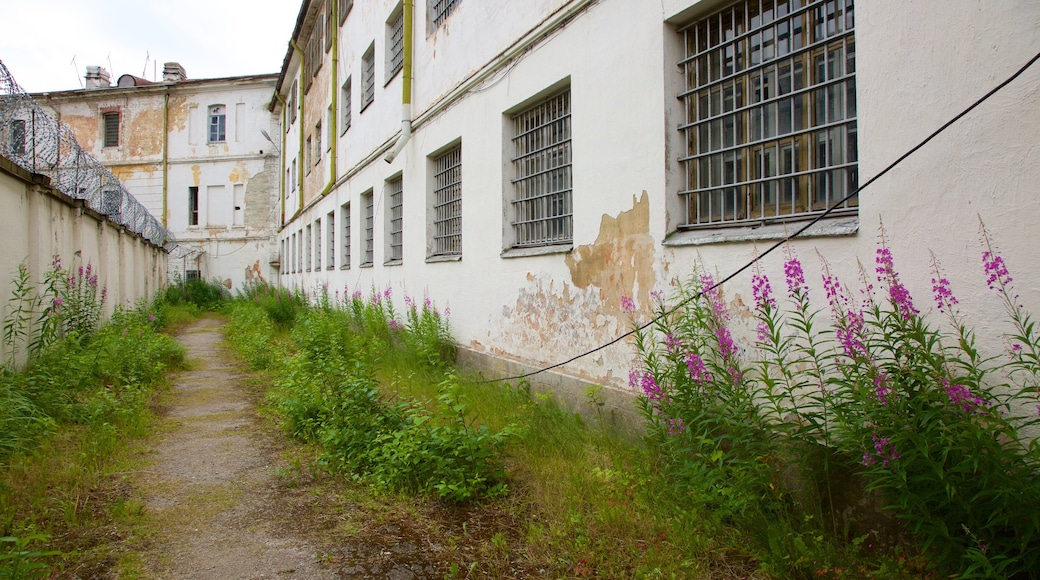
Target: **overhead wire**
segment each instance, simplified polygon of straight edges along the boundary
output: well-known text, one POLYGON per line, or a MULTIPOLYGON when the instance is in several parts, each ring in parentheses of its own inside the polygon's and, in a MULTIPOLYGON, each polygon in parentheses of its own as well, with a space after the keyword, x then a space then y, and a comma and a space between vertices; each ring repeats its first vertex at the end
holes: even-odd
POLYGON ((478 381, 478 385, 524 379, 559 368, 609 347, 652 326, 691 302, 700 299, 704 293, 712 291, 728 282, 786 243, 799 236, 878 180, 924 146, 1020 76, 1040 59, 1039 52, 1014 73, 945 123, 896 159, 879 172, 791 234, 779 240, 736 270, 707 288, 703 288, 645 323, 605 343, 560 362, 540 368, 532 372, 512 376, 478 381))

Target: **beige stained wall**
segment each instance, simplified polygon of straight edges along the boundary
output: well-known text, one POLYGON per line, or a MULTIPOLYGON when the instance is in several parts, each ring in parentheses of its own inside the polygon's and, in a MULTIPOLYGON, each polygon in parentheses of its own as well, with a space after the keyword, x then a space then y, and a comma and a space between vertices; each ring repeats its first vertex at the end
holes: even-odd
MULTIPOLYGON (((150 299, 158 289, 166 283, 165 252, 92 211, 84 209, 82 205, 49 186, 45 177, 28 173, 0 156, 0 229, 3 233, 3 245, 0 251, 0 309, 4 318, 11 312, 10 299, 20 263, 25 263, 35 284, 39 283, 51 265, 54 255, 60 256, 64 269, 71 270, 90 264, 99 274, 99 286, 107 288, 106 317, 118 306, 130 306, 140 300, 150 299)), ((20 363, 24 348, 19 348, 16 357, 9 346, 0 342, 0 361, 20 363)))

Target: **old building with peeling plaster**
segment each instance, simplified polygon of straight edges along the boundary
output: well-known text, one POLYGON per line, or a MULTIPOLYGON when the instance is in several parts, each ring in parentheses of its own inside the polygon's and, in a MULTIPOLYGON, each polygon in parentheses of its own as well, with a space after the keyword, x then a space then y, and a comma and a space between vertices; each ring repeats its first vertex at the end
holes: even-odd
POLYGON ((277 74, 211 79, 191 79, 179 63, 166 63, 163 81, 153 82, 126 73, 114 81, 103 67, 88 66, 84 89, 35 94, 33 98, 71 128, 79 143, 108 167, 124 186, 175 235, 179 245, 169 256, 169 275, 172 280, 196 277, 217 279, 234 291, 250 280, 277 281, 277 257, 273 240, 280 218, 276 211, 281 161, 276 143, 268 137, 280 134, 279 118, 266 109, 277 74))
MULTIPOLYGON (((310 289, 326 284, 340 293, 392 287, 395 300, 424 295, 451 309, 451 325, 465 359, 498 373, 528 372, 605 343, 649 317, 655 291, 666 292, 701 267, 724 277, 855 189, 1040 52, 1040 4, 1024 0, 995 3, 955 0, 937 12, 929 2, 836 0, 642 0, 406 1, 304 0, 270 104, 281 119, 280 284, 310 289), (624 313, 621 297, 633 297, 637 312, 624 313)), ((980 215, 1023 281, 1018 288, 1025 304, 1040 305, 1040 279, 1030 269, 1038 236, 1029 216, 1040 215, 1040 68, 1034 68, 788 246, 801 257, 823 307, 820 255, 840 278, 854 287, 862 264, 869 275, 882 221, 902 276, 923 309, 929 304, 932 254, 946 267, 973 322, 982 335, 1000 337, 1000 305, 986 293, 977 234, 980 215)), ((624 341, 536 379, 581 397, 581 383, 600 383, 624 392, 634 352, 624 341)), ((724 286, 746 347, 753 341, 749 272, 724 286)), ((759 266, 780 285, 783 257, 778 251, 759 266)))

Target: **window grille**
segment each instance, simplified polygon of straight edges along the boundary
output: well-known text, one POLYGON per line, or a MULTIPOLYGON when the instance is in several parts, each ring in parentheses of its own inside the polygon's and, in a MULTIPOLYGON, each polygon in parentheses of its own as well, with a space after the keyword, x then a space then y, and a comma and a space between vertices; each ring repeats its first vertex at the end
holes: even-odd
POLYGON ((336 26, 333 13, 334 3, 337 0, 327 0, 324 10, 325 30, 324 28, 325 42, 324 51, 328 52, 332 45, 336 26))
POLYGON ((389 227, 390 239, 390 261, 400 261, 403 257, 403 179, 399 177, 388 182, 389 215, 390 219, 389 227))
MULTIPOLYGON (((681 62, 687 89, 679 95, 685 107, 686 121, 681 127, 687 151, 679 160, 685 171, 685 189, 678 193, 686 205, 681 228, 759 223, 812 217, 858 187, 854 23, 853 0, 776 0, 744 0, 682 29, 686 56, 681 62)), ((856 214, 859 199, 853 196, 837 213, 856 214)))
POLYGON ((119 144, 119 130, 120 114, 116 112, 103 113, 103 147, 117 147, 119 144))
POLYGON ((322 255, 322 246, 321 223, 320 219, 314 222, 313 236, 314 252, 314 271, 321 271, 322 255))
POLYGON ((306 267, 306 271, 310 272, 312 269, 312 226, 308 224, 305 229, 304 244, 303 252, 305 257, 306 267))
POLYGON ((316 166, 319 162, 320 163, 322 155, 322 150, 321 146, 322 138, 322 122, 320 121, 315 125, 313 161, 316 166))
POLYGON ((201 280, 201 271, 197 269, 185 270, 185 282, 197 281, 201 280))
POLYGON ((333 269, 335 264, 335 255, 336 247, 335 240, 336 235, 335 212, 333 211, 328 213, 326 217, 327 254, 327 269, 333 269))
POLYGON ((432 28, 437 29, 445 22, 462 0, 432 0, 430 6, 430 16, 432 23, 432 28))
POLYGON ((297 187, 297 160, 294 158, 291 165, 291 191, 295 191, 297 187))
POLYGON ((12 155, 24 155, 26 150, 26 122, 22 119, 16 119, 11 122, 10 137, 10 148, 12 155))
POLYGON ((362 203, 364 204, 365 218, 365 244, 364 248, 365 252, 362 265, 372 265, 374 261, 374 206, 373 195, 370 190, 368 193, 362 195, 362 203))
POLYGON ((351 79, 349 76, 341 87, 341 103, 342 123, 341 134, 350 128, 352 119, 351 114, 351 79))
MULTIPOLYGON (((297 273, 303 273, 304 249, 304 232, 302 229, 297 232, 297 243, 298 247, 297 254, 298 260, 297 273)), ((308 267, 309 265, 309 259, 308 261, 308 267)))
POLYGON ((188 218, 188 225, 193 226, 199 225, 199 188, 196 186, 189 186, 189 192, 188 209, 189 213, 188 218))
POLYGON ((434 193, 434 255, 460 255, 462 250, 461 245, 461 144, 446 152, 435 160, 434 193))
POLYGON ((305 155, 305 166, 304 168, 307 175, 309 175, 311 170, 313 156, 312 153, 312 137, 308 136, 306 139, 306 145, 304 153, 305 155))
POLYGON ((353 0, 338 0, 339 4, 338 8, 339 22, 341 27, 347 16, 351 10, 353 5, 353 0))
POLYGON ((224 105, 214 105, 209 108, 209 143, 222 142, 226 140, 226 115, 224 105))
POLYGON ((342 239, 343 255, 341 264, 341 268, 346 269, 350 269, 351 257, 351 213, 350 204, 348 203, 341 206, 342 239))
POLYGON ((387 45, 387 67, 386 82, 389 83, 403 67, 404 18, 404 14, 402 9, 398 9, 388 22, 387 45))
POLYGON ((568 88, 513 117, 513 185, 514 197, 512 201, 514 246, 519 247, 567 243, 572 241, 572 163, 570 93, 568 88))
POLYGON ((367 106, 373 102, 374 98, 375 87, 374 76, 375 72, 374 63, 374 45, 371 45, 362 58, 362 85, 361 106, 360 110, 364 111, 367 106))
POLYGON ((297 81, 294 80, 290 89, 288 101, 288 108, 289 123, 286 127, 286 131, 290 130, 290 125, 296 122, 298 105, 297 104, 297 81))

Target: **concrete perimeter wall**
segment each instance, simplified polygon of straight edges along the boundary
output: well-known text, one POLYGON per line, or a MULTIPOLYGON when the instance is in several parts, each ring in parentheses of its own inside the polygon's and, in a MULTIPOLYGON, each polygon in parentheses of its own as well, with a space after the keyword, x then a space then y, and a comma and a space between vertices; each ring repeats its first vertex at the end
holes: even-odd
MULTIPOLYGON (((49 185, 47 177, 30 173, 0 156, 0 311, 6 319, 12 306, 10 301, 19 266, 23 261, 28 267, 34 282, 41 282, 55 255, 60 257, 64 268, 69 271, 91 264, 98 274, 98 286, 108 290, 104 313, 106 318, 119 306, 129 306, 141 299, 150 299, 166 282, 166 252, 93 211, 49 185)), ((0 360, 8 363, 11 349, 0 340, 0 360)))

